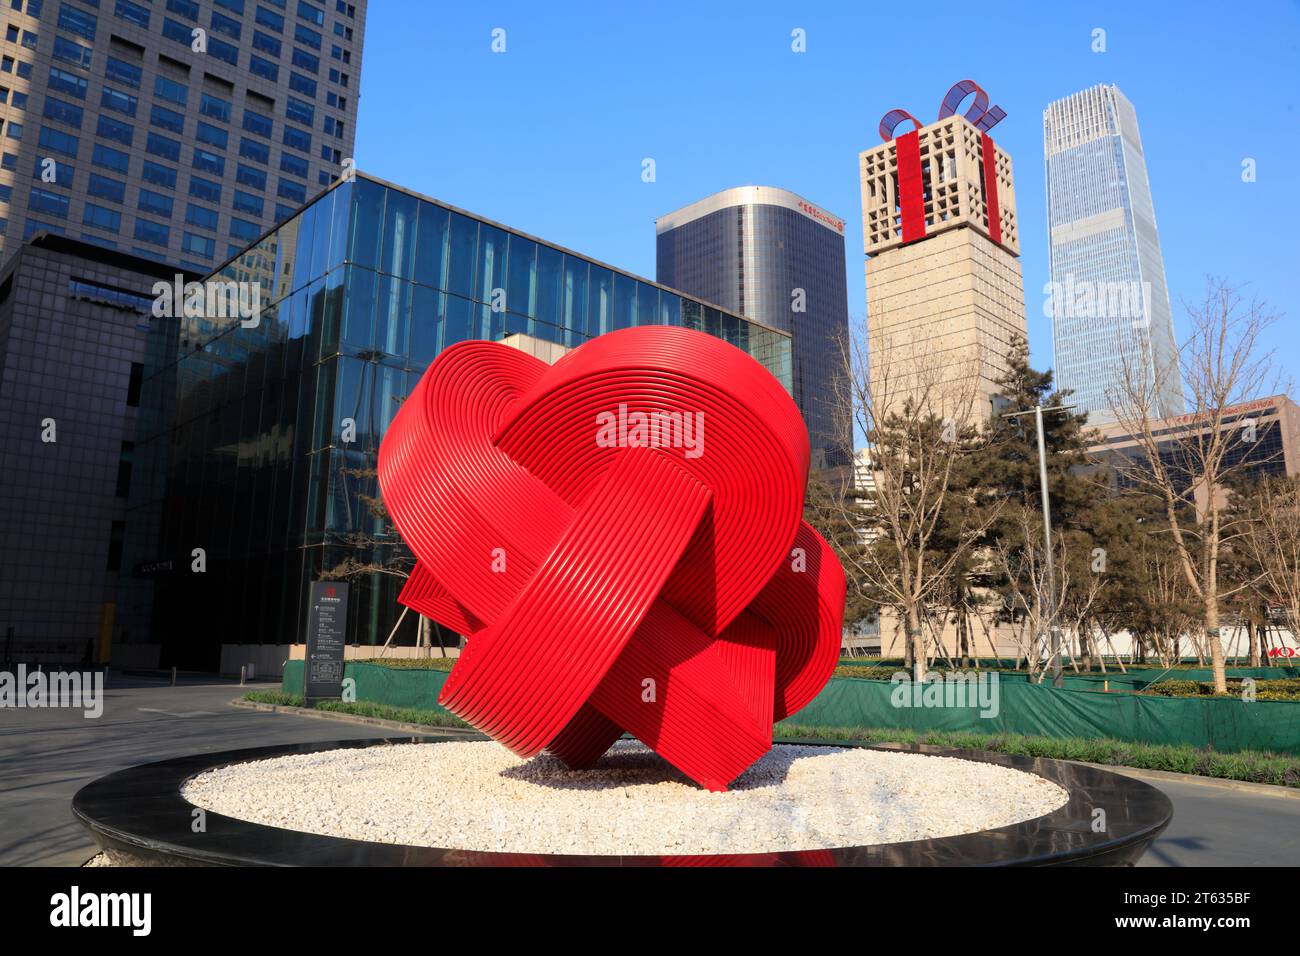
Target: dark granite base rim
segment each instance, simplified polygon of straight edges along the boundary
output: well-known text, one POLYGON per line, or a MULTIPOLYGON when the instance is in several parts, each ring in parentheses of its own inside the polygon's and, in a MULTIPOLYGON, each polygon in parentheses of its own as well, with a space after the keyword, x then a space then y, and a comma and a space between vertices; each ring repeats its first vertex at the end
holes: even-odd
POLYGON ((659 866, 670 865, 761 866, 989 866, 1132 865, 1172 819, 1172 804, 1158 788, 1134 779, 1079 763, 918 745, 874 746, 862 743, 781 737, 775 743, 876 749, 953 757, 1000 765, 1040 775, 1065 789, 1070 797, 1064 806, 1046 815, 997 829, 935 839, 828 849, 728 855, 569 855, 489 852, 368 842, 277 828, 204 811, 204 832, 194 832, 195 807, 180 795, 184 782, 202 772, 242 762, 343 748, 469 741, 480 737, 427 736, 379 738, 264 747, 186 756, 118 771, 87 784, 73 797, 72 812, 101 846, 165 864, 295 866, 659 866), (1105 832, 1094 832, 1094 810, 1105 811, 1105 832))

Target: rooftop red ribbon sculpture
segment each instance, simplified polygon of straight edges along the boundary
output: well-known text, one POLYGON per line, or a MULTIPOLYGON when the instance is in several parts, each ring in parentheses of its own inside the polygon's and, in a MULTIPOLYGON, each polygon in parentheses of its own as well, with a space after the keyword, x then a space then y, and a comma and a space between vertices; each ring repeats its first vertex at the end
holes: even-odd
MULTIPOLYGON (((939 121, 955 114, 962 101, 973 92, 976 97, 963 117, 985 133, 1007 116, 1006 112, 997 105, 990 106, 988 94, 973 80, 967 78, 952 85, 941 103, 938 115, 939 121)), ((894 138, 897 127, 906 121, 911 121, 916 129, 920 129, 924 124, 906 110, 896 108, 887 112, 881 119, 878 130, 882 140, 887 142, 894 138)))
POLYGON ((379 476, 387 511, 419 560, 399 600, 469 638, 438 699, 442 705, 523 757, 549 750, 574 768, 591 765, 626 730, 693 780, 720 791, 771 747, 773 723, 807 704, 822 689, 838 659, 845 591, 844 573, 828 544, 800 518, 809 462, 808 435, 794 403, 778 381, 752 357, 712 335, 676 327, 646 326, 603 334, 550 365, 505 345, 470 340, 442 351, 398 412, 379 450, 379 476))

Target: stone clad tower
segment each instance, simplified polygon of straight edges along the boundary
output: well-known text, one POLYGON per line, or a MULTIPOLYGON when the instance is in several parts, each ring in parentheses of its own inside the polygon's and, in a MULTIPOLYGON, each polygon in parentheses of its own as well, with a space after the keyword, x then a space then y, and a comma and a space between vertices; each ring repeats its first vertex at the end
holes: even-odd
POLYGON ((1019 240, 1011 159, 988 134, 963 116, 951 115, 932 124, 904 133, 860 154, 870 371, 877 396, 888 390, 894 400, 923 389, 923 378, 942 378, 941 408, 980 420, 987 416, 1013 341, 1026 335, 1023 286, 1019 262, 1019 240))

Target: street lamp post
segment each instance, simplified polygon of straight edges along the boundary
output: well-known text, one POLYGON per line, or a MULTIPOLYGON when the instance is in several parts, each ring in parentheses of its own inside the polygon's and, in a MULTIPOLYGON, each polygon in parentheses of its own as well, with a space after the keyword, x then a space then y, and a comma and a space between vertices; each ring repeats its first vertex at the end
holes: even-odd
MULTIPOLYGON (((1057 618, 1055 591, 1054 561, 1051 538, 1051 521, 1046 464, 1046 456, 1043 421, 1043 405, 1037 404, 1033 410, 1036 426, 1045 551, 1046 582, 1045 588, 1049 622, 1050 645, 1052 658, 1053 686, 1060 689, 1063 685, 1060 633, 1057 618)), ((1016 418, 1031 413, 1027 411, 1004 413, 1002 418, 1016 418)), ((1062 411, 1076 407, 1072 405, 1049 406, 1048 411, 1062 411)), ((1039 600, 1041 608, 1044 595, 1040 593, 1039 600)))

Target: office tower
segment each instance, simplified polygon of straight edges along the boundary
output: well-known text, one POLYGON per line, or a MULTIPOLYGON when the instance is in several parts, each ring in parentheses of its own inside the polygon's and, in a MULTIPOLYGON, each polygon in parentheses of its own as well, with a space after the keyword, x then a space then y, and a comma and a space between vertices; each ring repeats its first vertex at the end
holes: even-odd
POLYGON ((1111 398, 1126 374, 1159 386, 1155 410, 1164 418, 1180 415, 1184 408, 1170 305, 1146 164, 1134 108, 1115 85, 1100 85, 1051 103, 1044 111, 1044 146, 1051 253, 1050 309, 1053 322, 1056 382, 1073 392, 1071 399, 1095 421, 1112 420, 1111 398))
POLYGON ((132 482, 143 372, 156 282, 173 280, 174 267, 60 236, 42 235, 20 246, 0 271, 0 655, 6 662, 75 663, 101 660, 113 628, 117 581, 121 572, 128 490, 132 482))
MULTIPOLYGON (((467 339, 499 340, 519 333, 570 348, 610 330, 645 324, 683 325, 719 336, 753 356, 790 388, 790 335, 475 215, 362 175, 341 182, 217 270, 214 280, 261 284, 262 321, 247 329, 236 319, 154 323, 153 336, 172 340, 151 349, 142 384, 142 417, 152 425, 136 444, 124 564, 140 572, 124 579, 113 654, 145 654, 131 645, 145 643, 162 664, 215 670, 223 644, 291 644, 305 638, 308 584, 350 558, 362 564, 392 559, 401 543, 369 507, 378 494, 374 470, 381 438, 401 403, 442 348, 467 339), (206 548, 207 572, 191 574, 191 553, 206 548)), ((401 611, 395 600, 404 582, 394 574, 376 573, 352 579, 346 626, 349 642, 382 646, 401 611)), ((414 615, 408 615, 397 641, 413 642, 414 615)))
POLYGON ((7 41, 0 64, 0 226, 0 261, 26 239, 44 230, 205 273, 293 212, 343 172, 353 152, 366 2, 362 0, 12 0, 3 11, 7 41))
POLYGON ((843 220, 787 190, 772 187, 748 186, 724 190, 656 219, 657 243, 656 280, 765 324, 792 334, 793 396, 809 430, 813 468, 849 466, 852 450, 840 448, 836 438, 834 378, 841 365, 841 338, 847 331, 847 301, 843 220))
POLYGON ((990 137, 962 116, 951 116, 898 136, 860 154, 870 372, 878 403, 896 408, 939 377, 941 387, 932 392, 932 409, 957 419, 983 420, 992 410, 988 398, 997 391, 1014 341, 1027 336, 1011 158, 990 137))

